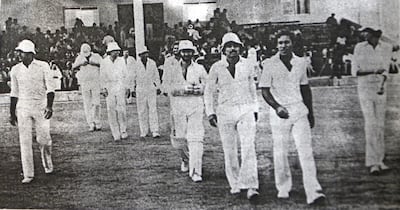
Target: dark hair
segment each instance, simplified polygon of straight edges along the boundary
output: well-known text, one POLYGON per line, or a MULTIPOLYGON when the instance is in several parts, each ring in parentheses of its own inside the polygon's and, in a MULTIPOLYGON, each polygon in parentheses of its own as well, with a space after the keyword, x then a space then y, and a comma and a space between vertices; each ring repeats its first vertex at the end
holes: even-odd
POLYGON ((279 30, 276 36, 277 40, 278 39, 282 36, 290 36, 288 37, 292 40, 290 41, 293 41, 294 35, 293 33, 287 30, 281 30, 280 32, 279 30))

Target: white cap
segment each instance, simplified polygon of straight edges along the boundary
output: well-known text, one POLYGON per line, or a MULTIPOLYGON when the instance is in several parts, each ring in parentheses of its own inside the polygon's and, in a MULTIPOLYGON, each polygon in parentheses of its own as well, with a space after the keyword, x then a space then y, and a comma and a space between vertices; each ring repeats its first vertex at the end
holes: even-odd
POLYGON ((121 49, 116 42, 111 42, 109 43, 108 43, 106 52, 109 53, 107 52, 116 51, 120 51, 121 49))
POLYGON ((83 45, 82 43, 80 50, 80 54, 86 57, 90 55, 91 51, 91 48, 89 44, 85 43, 83 45))
POLYGON ((142 46, 138 47, 137 51, 138 55, 148 52, 149 52, 147 47, 145 46, 142 46))
POLYGON ((235 33, 229 32, 225 34, 222 39, 222 47, 224 47, 226 43, 231 42, 233 42, 239 44, 243 46, 243 44, 240 40, 238 36, 235 33))
POLYGON ((191 41, 187 40, 183 40, 179 42, 179 51, 186 49, 187 49, 191 50, 196 51, 196 48, 191 41))
POLYGON ((28 40, 22 40, 18 45, 15 50, 21 51, 27 53, 31 53, 36 54, 35 47, 34 43, 32 41, 28 40))

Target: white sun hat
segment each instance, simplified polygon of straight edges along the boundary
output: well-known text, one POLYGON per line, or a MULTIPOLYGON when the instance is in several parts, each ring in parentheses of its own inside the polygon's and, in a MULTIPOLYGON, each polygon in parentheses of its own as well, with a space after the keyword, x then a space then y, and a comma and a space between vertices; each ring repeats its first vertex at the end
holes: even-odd
POLYGON ((109 53, 107 52, 117 51, 121 51, 121 49, 118 44, 117 42, 112 42, 108 43, 106 52, 109 53))
POLYGON ((32 41, 28 40, 22 40, 15 49, 15 50, 20 51, 27 53, 31 53, 36 54, 35 47, 34 43, 32 41))

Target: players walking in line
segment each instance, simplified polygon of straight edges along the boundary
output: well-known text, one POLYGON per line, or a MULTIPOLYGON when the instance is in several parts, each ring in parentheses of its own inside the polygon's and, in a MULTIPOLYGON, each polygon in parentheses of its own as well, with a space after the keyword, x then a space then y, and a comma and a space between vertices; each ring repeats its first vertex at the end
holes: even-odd
POLYGON ((256 88, 254 79, 255 73, 253 69, 246 60, 240 57, 240 51, 243 44, 235 33, 228 33, 223 36, 222 43, 222 51, 225 56, 219 61, 212 65, 208 77, 204 94, 206 113, 212 126, 218 127, 222 142, 225 160, 225 170, 228 181, 231 188, 231 194, 237 194, 241 192, 241 189, 247 189, 247 199, 255 198, 258 194, 257 190, 259 186, 258 180, 257 161, 255 147, 256 123, 258 110, 256 92, 256 88), (218 91, 218 106, 215 111, 213 101, 214 91, 218 91), (239 164, 238 155, 237 140, 239 140, 241 145, 241 167, 239 164))
POLYGON ((324 200, 325 196, 321 191, 322 189, 317 179, 317 173, 313 154, 311 138, 311 129, 314 125, 311 90, 308 84, 307 73, 307 63, 305 59, 297 57, 292 50, 292 33, 283 31, 277 35, 277 45, 279 53, 267 60, 263 64, 264 70, 261 77, 259 85, 262 89, 262 93, 265 100, 271 107, 270 112, 270 119, 273 141, 273 151, 275 182, 278 193, 277 197, 284 199, 288 198, 292 187, 292 179, 287 154, 288 150, 287 146, 291 133, 293 136, 298 153, 303 174, 303 182, 306 194, 308 204, 319 203, 324 200))
POLYGON ((156 138, 160 137, 159 131, 159 127, 157 107, 157 103, 156 99, 157 95, 161 93, 160 89, 160 79, 158 71, 156 64, 152 59, 148 58, 149 52, 147 47, 143 46, 138 48, 138 54, 140 57, 140 62, 138 59, 136 69, 133 80, 133 88, 132 95, 136 97, 140 131, 140 137, 143 138, 149 135, 149 129, 151 132, 153 137, 156 138))
POLYGON ((380 39, 382 32, 379 30, 377 31, 371 28, 367 28, 363 31, 367 33, 367 41, 359 43, 355 46, 352 67, 352 75, 357 76, 358 78, 358 93, 361 107, 365 122, 366 152, 366 166, 370 168, 370 173, 377 176, 383 170, 387 170, 390 168, 383 163, 385 154, 384 137, 384 130, 386 101, 387 95, 383 85, 387 77, 390 64, 391 54, 391 47, 380 41, 380 39))
POLYGON ((124 59, 119 56, 121 49, 116 42, 111 42, 107 45, 107 49, 106 51, 108 55, 101 61, 100 66, 100 79, 102 87, 102 93, 106 98, 108 118, 112 135, 115 141, 128 138, 127 130, 127 126, 126 99, 130 92, 130 85, 129 76, 124 59))
POLYGON ((18 51, 21 62, 12 67, 11 74, 11 88, 10 123, 15 126, 18 122, 19 137, 20 141, 22 168, 24 178, 21 183, 30 183, 34 177, 34 166, 32 144, 32 128, 35 127, 37 139, 41 153, 42 163, 46 174, 53 173, 53 165, 51 156, 52 150, 52 140, 50 134, 50 119, 53 114, 53 109, 54 93, 57 83, 53 76, 48 63, 34 59, 35 49, 34 43, 29 40, 23 40, 18 45, 16 49, 18 51))
POLYGON ((84 109, 87 122, 89 126, 89 131, 101 130, 100 111, 100 82, 99 84, 100 76, 100 63, 102 58, 99 54, 91 52, 91 48, 89 44, 84 43, 81 46, 80 54, 77 57, 72 65, 72 69, 79 69, 79 72, 77 73, 77 77, 80 84, 83 100, 84 109))
POLYGON ((179 42, 179 50, 181 58, 178 64, 175 68, 171 68, 166 71, 164 86, 166 92, 171 95, 171 110, 174 121, 175 135, 171 138, 171 142, 174 148, 177 149, 182 159, 181 170, 184 172, 189 171, 189 175, 194 182, 202 182, 202 162, 203 150, 204 128, 203 124, 204 108, 203 92, 207 74, 204 67, 194 62, 193 57, 195 51, 195 47, 191 41, 187 40, 183 40, 179 42), (187 169, 187 163, 189 167, 187 169))

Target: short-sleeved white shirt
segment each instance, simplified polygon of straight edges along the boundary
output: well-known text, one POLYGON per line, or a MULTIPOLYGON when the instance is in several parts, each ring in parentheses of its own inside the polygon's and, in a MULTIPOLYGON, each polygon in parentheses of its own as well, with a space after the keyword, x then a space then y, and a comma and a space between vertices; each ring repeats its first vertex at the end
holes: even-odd
POLYGON ((11 88, 10 97, 18 97, 18 107, 33 107, 38 104, 42 104, 46 101, 47 93, 54 92, 56 88, 56 78, 53 77, 54 73, 50 69, 49 64, 43 61, 36 60, 34 59, 31 64, 27 67, 21 62, 12 67, 10 75, 11 75, 11 88))
POLYGON ((283 106, 295 104, 303 101, 300 89, 300 85, 308 85, 307 70, 307 64, 306 59, 298 57, 294 54, 290 62, 292 66, 291 72, 289 71, 280 58, 279 53, 269 59, 268 59, 263 62, 263 69, 264 69, 259 82, 259 87, 269 87, 272 94, 274 98, 279 104, 283 106))

